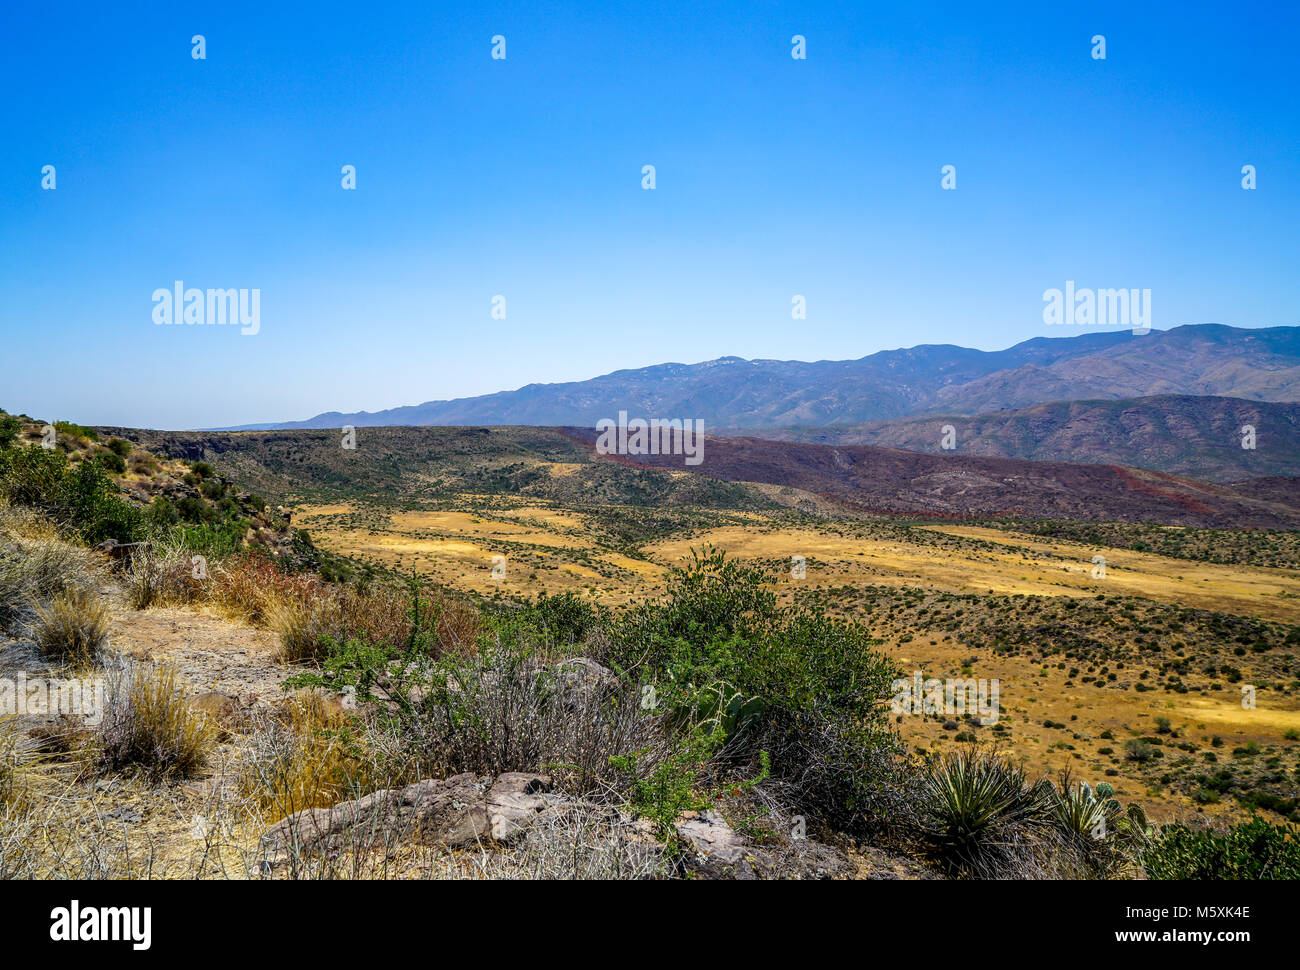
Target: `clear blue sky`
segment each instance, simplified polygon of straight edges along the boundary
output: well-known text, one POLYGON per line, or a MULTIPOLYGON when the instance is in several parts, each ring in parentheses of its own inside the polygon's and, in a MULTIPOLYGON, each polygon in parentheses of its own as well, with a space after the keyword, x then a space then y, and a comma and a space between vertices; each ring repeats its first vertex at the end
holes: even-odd
POLYGON ((1267 3, 905 4, 745 3, 317 3, 292 14, 271 3, 5 4, 0 15, 0 186, 0 406, 51 419, 177 428, 303 418, 327 409, 375 409, 592 376, 619 368, 724 356, 837 360, 925 342, 996 349, 1033 336, 1064 334, 1042 323, 1042 291, 1064 285, 1151 288, 1155 328, 1202 322, 1257 326, 1300 323, 1300 17, 1295 4, 1267 3), (153 325, 151 293, 180 279, 188 286, 261 288, 261 333, 153 325), (792 295, 807 296, 808 320, 790 320, 792 295), (940 190, 942 165, 957 166, 957 191, 940 190), (790 58, 791 35, 807 36, 807 60, 790 58), (340 188, 342 165, 357 166, 358 190, 340 188), (41 191, 41 166, 56 165, 57 189, 41 191), (1242 165, 1257 166, 1258 189, 1240 188, 1242 165), (507 60, 490 59, 492 35, 506 36, 507 60), (642 165, 657 166, 657 189, 641 190, 642 165), (206 36, 207 60, 191 59, 191 35, 206 36), (507 297, 507 320, 490 319, 493 295, 507 297), (1092 59, 1090 37, 1106 35, 1107 60, 1092 59))

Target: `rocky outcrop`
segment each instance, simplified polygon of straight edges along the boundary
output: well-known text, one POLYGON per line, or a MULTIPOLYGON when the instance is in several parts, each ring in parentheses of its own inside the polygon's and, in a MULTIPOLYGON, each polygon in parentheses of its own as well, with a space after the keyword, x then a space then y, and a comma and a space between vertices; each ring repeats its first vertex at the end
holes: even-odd
POLYGON ((268 870, 292 856, 344 850, 363 851, 409 843, 454 849, 472 847, 501 851, 534 831, 548 814, 578 807, 611 816, 609 829, 617 838, 664 858, 664 871, 686 871, 699 878, 734 879, 781 878, 831 878, 848 875, 853 867, 848 857, 834 848, 805 840, 774 847, 759 847, 734 830, 715 812, 686 813, 675 823, 677 851, 669 853, 645 820, 634 820, 614 809, 585 804, 553 791, 549 776, 515 772, 487 778, 470 774, 420 781, 401 789, 385 790, 327 808, 303 810, 274 824, 260 840, 263 868, 268 870))

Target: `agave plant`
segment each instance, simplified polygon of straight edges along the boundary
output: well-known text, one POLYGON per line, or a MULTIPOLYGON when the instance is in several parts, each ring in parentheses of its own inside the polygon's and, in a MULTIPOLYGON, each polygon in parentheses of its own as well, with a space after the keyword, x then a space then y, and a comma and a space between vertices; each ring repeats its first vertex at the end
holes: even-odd
POLYGON ((1061 777, 1059 790, 1052 788, 1052 820, 1087 866, 1099 874, 1105 874, 1131 861, 1148 838, 1147 818, 1139 805, 1131 804, 1125 810, 1116 798, 1113 787, 1103 781, 1094 789, 1085 782, 1073 784, 1067 771, 1061 777))
POLYGON ((1053 788, 1049 782, 1028 783, 1022 769, 1001 756, 972 749, 947 755, 931 766, 924 780, 923 824, 943 859, 956 868, 979 872, 986 871, 999 850, 1022 841, 1027 830, 1045 826, 1051 818, 1053 788))
POLYGON ((1103 783, 1094 791, 1085 781, 1074 786, 1067 777, 1062 779, 1061 791, 1054 790, 1052 810, 1053 819, 1061 830, 1068 835, 1080 839, 1106 839, 1114 830, 1114 823, 1121 814, 1121 806, 1113 796, 1113 788, 1103 783))

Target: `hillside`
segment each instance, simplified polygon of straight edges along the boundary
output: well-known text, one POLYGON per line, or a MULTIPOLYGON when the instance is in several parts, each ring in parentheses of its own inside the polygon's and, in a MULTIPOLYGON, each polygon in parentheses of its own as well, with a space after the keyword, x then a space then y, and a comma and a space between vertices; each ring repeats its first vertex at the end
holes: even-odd
POLYGON ((959 455, 938 455, 866 446, 837 447, 749 438, 708 437, 703 464, 684 475, 680 457, 631 459, 596 456, 591 428, 376 428, 359 430, 355 450, 343 449, 335 431, 208 433, 110 430, 165 455, 218 463, 243 484, 279 501, 333 501, 352 498, 423 500, 469 493, 523 496, 572 503, 664 508, 685 505, 722 509, 757 509, 827 501, 843 512, 944 517, 1002 515, 1224 527, 1292 528, 1300 518, 1297 502, 1271 494, 1247 494, 1230 488, 1117 465, 1075 464, 959 455))
POLYGON ((1122 464, 1210 481, 1229 482, 1264 476, 1300 476, 1300 404, 1269 403, 1210 396, 1165 395, 1112 401, 1060 401, 970 417, 947 415, 859 425, 761 430, 746 433, 759 437, 835 445, 869 445, 939 453, 943 426, 950 423, 956 431, 956 454, 1044 461, 1122 464), (1256 429, 1256 448, 1243 449, 1241 429, 1248 424, 1256 429))
POLYGON ((988 352, 947 345, 928 345, 876 353, 858 360, 805 362, 725 358, 694 364, 669 363, 611 373, 587 381, 544 385, 450 401, 435 401, 377 412, 325 413, 303 421, 251 425, 235 430, 420 425, 494 425, 589 426, 624 409, 633 415, 700 418, 710 427, 764 428, 871 422, 938 412, 974 414, 1056 400, 1119 399, 1154 394, 1220 395, 1255 401, 1300 401, 1300 328, 1241 329, 1217 325, 1198 325, 1134 336, 1131 331, 1091 332, 1068 337, 1037 337, 1001 351, 988 352))

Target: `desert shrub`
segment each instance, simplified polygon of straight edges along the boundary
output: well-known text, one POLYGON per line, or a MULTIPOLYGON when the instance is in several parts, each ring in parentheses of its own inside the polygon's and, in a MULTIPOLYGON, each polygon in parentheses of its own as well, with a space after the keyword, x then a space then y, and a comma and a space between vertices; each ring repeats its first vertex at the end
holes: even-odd
POLYGON ((107 447, 115 454, 121 458, 125 458, 132 452, 132 445, 127 441, 121 438, 113 437, 107 443, 107 447))
POLYGON ((682 813, 708 807, 699 787, 699 780, 708 762, 725 741, 721 728, 699 725, 664 756, 647 764, 647 750, 611 757, 610 766, 624 775, 627 802, 633 811, 653 824, 657 834, 672 850, 677 848, 675 823, 682 813))
POLYGON ((1231 880, 1246 879, 1300 879, 1300 828, 1290 824, 1272 825, 1258 817, 1247 822, 1216 830, 1209 827, 1191 827, 1181 824, 1165 826, 1142 855, 1142 864, 1149 878, 1162 880, 1177 879, 1231 880))
POLYGON ((176 511, 182 520, 189 523, 200 524, 210 520, 214 517, 214 513, 210 506, 200 497, 196 495, 184 495, 176 502, 176 511))
POLYGON ((103 452, 95 457, 102 467, 116 474, 123 474, 126 470, 126 463, 124 459, 114 451, 103 452))
POLYGON ((253 733, 251 749, 240 774, 240 789, 263 819, 271 823, 306 808, 327 807, 362 793, 368 787, 372 762, 349 715, 328 705, 320 691, 303 691, 291 697, 253 733))
POLYGON ((599 622, 600 616, 595 606, 571 592, 552 595, 543 592, 529 608, 531 615, 543 634, 558 642, 571 644, 582 640, 599 622))
POLYGON ((639 604, 616 624, 605 654, 616 668, 643 682, 651 683, 670 718, 682 724, 716 720, 726 739, 718 760, 749 776, 756 772, 762 751, 770 757, 771 787, 782 792, 783 799, 815 814, 822 822, 845 829, 884 821, 897 800, 898 739, 887 718, 887 701, 897 671, 860 626, 836 620, 806 606, 780 607, 766 585, 774 577, 762 569, 742 565, 707 547, 686 567, 671 571, 666 601, 639 604))
POLYGON ((457 599, 438 594, 426 595, 415 581, 405 594, 389 587, 360 589, 326 585, 294 577, 286 579, 296 593, 278 598, 267 610, 265 622, 280 634, 283 658, 290 661, 320 661, 336 645, 352 640, 363 641, 372 648, 435 657, 449 650, 471 653, 480 629, 478 612, 457 599))
POLYGON ((0 450, 0 494, 11 505, 54 510, 55 498, 68 468, 67 457, 61 452, 33 446, 0 450))
POLYGON ((54 424, 58 437, 71 438, 89 442, 97 442, 99 438, 98 434, 91 428, 63 420, 58 420, 54 424))
POLYGON ((108 639, 109 613, 106 602, 101 595, 82 586, 72 585, 59 593, 46 605, 38 605, 32 631, 33 639, 44 656, 55 661, 79 667, 91 666, 97 662, 108 639))
POLYGON ((121 541, 130 541, 140 529, 142 518, 138 509, 122 497, 99 460, 88 460, 71 467, 62 452, 31 446, 23 448, 11 448, 0 451, 0 495, 11 504, 35 508, 45 512, 62 525, 76 532, 83 541, 92 544, 111 538, 121 541))
POLYGON ((101 768, 111 770, 137 768, 157 777, 191 777, 205 766, 215 742, 216 732, 204 714, 190 708, 187 694, 175 669, 167 666, 155 667, 124 661, 111 669, 106 692, 104 716, 98 728, 99 763, 101 768))
POLYGON ((283 660, 293 663, 319 660, 326 656, 331 645, 345 636, 342 612, 337 601, 328 595, 323 594, 303 599, 286 598, 272 602, 267 612, 267 625, 279 635, 281 647, 280 655, 283 660))
POLYGON ((216 521, 215 511, 209 521, 204 521, 197 525, 181 524, 174 530, 184 544, 192 553, 201 554, 211 560, 217 560, 231 557, 238 553, 243 545, 245 535, 249 527, 248 521, 241 519, 229 519, 222 521, 216 521))
POLYGON ((1126 741, 1124 747, 1126 760, 1142 763, 1146 763, 1160 756, 1160 752, 1153 744, 1143 739, 1134 738, 1126 741))
POLYGON ((121 496, 116 485, 108 477, 98 459, 82 462, 66 474, 56 494, 55 503, 55 515, 68 523, 86 543, 93 545, 109 538, 122 542, 132 541, 140 531, 142 516, 139 509, 121 496))
POLYGON ((165 496, 157 496, 150 504, 145 513, 146 522, 154 527, 168 528, 180 522, 180 514, 173 503, 165 496))
POLYGON ((16 417, 6 414, 0 414, 0 449, 11 447, 17 439, 21 429, 21 423, 16 417))
POLYGON ((211 571, 213 581, 210 596, 213 603, 229 618, 259 626, 267 626, 273 613, 282 608, 285 602, 307 602, 320 593, 322 585, 316 577, 306 574, 288 574, 266 558, 246 555, 230 559, 215 566, 211 571))
POLYGON ((629 771, 612 767, 610 758, 636 754, 635 773, 651 773, 674 745, 656 712, 642 708, 637 685, 620 682, 601 667, 551 651, 537 641, 535 628, 523 617, 492 617, 474 649, 452 649, 440 640, 443 614, 424 606, 418 594, 411 608, 412 627, 404 643, 375 643, 362 636, 333 642, 320 672, 290 678, 290 685, 355 691, 356 698, 374 712, 374 732, 400 741, 403 768, 391 771, 413 777, 444 776, 465 772, 543 771, 552 774, 558 787, 576 794, 606 793, 627 788, 629 771))

